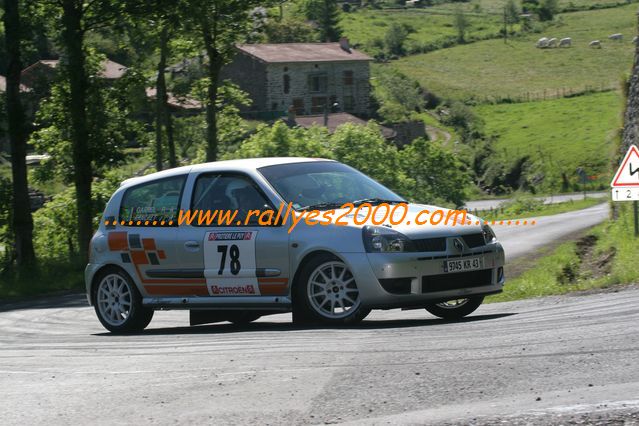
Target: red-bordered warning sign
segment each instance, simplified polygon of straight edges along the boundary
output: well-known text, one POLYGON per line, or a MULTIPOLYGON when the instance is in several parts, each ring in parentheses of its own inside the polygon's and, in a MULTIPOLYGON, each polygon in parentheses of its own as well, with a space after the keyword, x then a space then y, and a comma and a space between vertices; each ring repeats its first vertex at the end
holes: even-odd
POLYGON ((624 158, 611 183, 611 187, 632 187, 639 186, 639 150, 635 145, 631 145, 624 158))

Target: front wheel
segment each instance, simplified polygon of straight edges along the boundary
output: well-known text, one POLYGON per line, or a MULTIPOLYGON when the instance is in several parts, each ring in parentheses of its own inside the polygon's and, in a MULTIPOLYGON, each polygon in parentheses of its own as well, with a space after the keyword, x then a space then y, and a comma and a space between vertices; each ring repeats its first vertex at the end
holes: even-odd
POLYGON ((430 313, 438 317, 449 320, 455 320, 460 319, 472 313, 482 304, 485 297, 481 296, 462 299, 457 299, 431 305, 426 307, 426 310, 430 313))
POLYGON ((355 324, 361 322, 371 310, 362 306, 359 290, 352 273, 346 264, 336 257, 328 254, 322 254, 313 258, 302 267, 299 282, 296 283, 294 316, 305 320, 330 324, 355 324))
POLYGON ((108 268, 97 279, 94 299, 95 311, 102 325, 108 330, 114 333, 129 333, 143 330, 151 321, 154 311, 142 305, 141 297, 131 278, 124 272, 116 268, 108 268))

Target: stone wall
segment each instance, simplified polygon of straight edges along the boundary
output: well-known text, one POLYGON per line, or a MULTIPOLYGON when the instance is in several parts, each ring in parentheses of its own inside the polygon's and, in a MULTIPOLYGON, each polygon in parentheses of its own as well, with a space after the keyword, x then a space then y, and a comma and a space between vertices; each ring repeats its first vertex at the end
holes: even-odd
POLYGON ((337 62, 268 64, 267 93, 267 105, 269 110, 286 111, 293 105, 298 107, 297 115, 322 114, 324 109, 321 99, 325 99, 331 107, 336 102, 340 105, 332 110, 349 112, 365 116, 370 114, 370 70, 368 61, 335 61, 337 62), (316 93, 312 93, 312 83, 308 80, 314 77, 323 79, 325 75, 326 89, 316 93), (346 84, 350 79, 344 72, 352 72, 352 84, 346 84), (284 89, 288 83, 288 94, 284 89))
POLYGON ((629 82, 629 87, 626 110, 625 112, 623 134, 622 144, 620 150, 620 156, 623 156, 632 144, 639 145, 639 43, 636 43, 635 48, 635 53, 633 69, 629 82))
POLYGON ((247 93, 253 102, 249 107, 242 107, 242 111, 258 111, 262 112, 268 110, 267 95, 266 89, 267 85, 267 69, 266 64, 250 56, 238 53, 229 64, 222 69, 221 76, 222 79, 228 79, 238 85, 241 89, 247 93))

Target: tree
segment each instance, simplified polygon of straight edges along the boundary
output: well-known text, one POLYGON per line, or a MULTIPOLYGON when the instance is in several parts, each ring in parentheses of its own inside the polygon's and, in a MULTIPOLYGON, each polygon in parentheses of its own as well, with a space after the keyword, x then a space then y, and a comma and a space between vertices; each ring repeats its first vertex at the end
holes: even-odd
POLYGON ((341 31, 339 28, 340 11, 337 0, 306 0, 302 7, 306 18, 316 22, 318 26, 320 41, 325 42, 333 42, 338 41, 341 35, 341 31))
POLYGON ((265 1, 255 0, 192 0, 188 11, 201 38, 208 58, 207 71, 208 83, 206 104, 207 138, 206 161, 216 161, 218 153, 218 136, 219 130, 218 115, 220 106, 218 102, 219 89, 221 84, 220 75, 222 67, 231 60, 234 53, 234 45, 245 38, 254 30, 250 16, 251 11, 258 6, 264 6, 265 1))
POLYGON ((73 165, 72 172, 76 195, 78 226, 79 253, 83 261, 87 260, 89 244, 93 231, 92 221, 93 209, 91 198, 93 171, 93 164, 90 147, 92 135, 88 126, 86 97, 89 84, 89 76, 87 71, 85 38, 88 32, 107 27, 118 17, 132 13, 144 6, 145 2, 139 1, 120 2, 116 0, 47 0, 53 16, 59 15, 59 40, 63 53, 65 66, 62 71, 69 85, 69 94, 67 107, 71 122, 69 137, 71 142, 73 165))
POLYGON ((419 83, 411 80, 400 72, 392 68, 385 68, 373 69, 373 96, 379 107, 377 112, 381 119, 386 122, 398 122, 407 121, 413 113, 422 111, 425 105, 424 97, 419 83))
POLYGON ((457 38, 459 43, 464 43, 465 41, 466 35, 470 26, 470 22, 462 10, 459 8, 455 11, 454 18, 454 26, 457 31, 457 38))
POLYGON ((519 23, 520 19, 520 14, 521 12, 515 0, 508 0, 505 4, 504 9, 505 24, 509 25, 512 33, 513 31, 513 26, 518 23, 519 23))
POLYGON ((25 117, 20 96, 20 79, 22 67, 21 58, 21 21, 18 0, 4 0, 4 17, 5 35, 8 63, 6 81, 6 106, 8 122, 8 132, 11 146, 13 215, 12 219, 15 236, 15 249, 17 265, 21 268, 26 267, 35 261, 35 257, 33 245, 33 221, 30 209, 30 202, 28 192, 26 157, 27 137, 25 125, 25 117))
POLYGON ((406 25, 400 24, 396 22, 393 22, 388 29, 385 35, 384 41, 386 48, 390 54, 399 56, 404 54, 404 43, 408 37, 410 32, 406 25))
POLYGON ((414 182, 412 196, 417 202, 426 203, 433 203, 433 201, 442 201, 451 202, 458 206, 462 206, 467 196, 466 191, 471 181, 469 175, 465 170, 462 164, 452 153, 448 152, 425 139, 419 138, 405 148, 400 154, 403 169, 411 172, 410 177, 414 182))
POLYGON ((537 11, 540 21, 549 21, 553 20, 554 16, 559 10, 558 0, 541 0, 539 7, 537 11))
POLYGON ((292 19, 285 19, 280 21, 276 20, 272 20, 268 21, 264 29, 267 43, 291 43, 312 42, 317 40, 318 36, 312 26, 304 22, 292 19))

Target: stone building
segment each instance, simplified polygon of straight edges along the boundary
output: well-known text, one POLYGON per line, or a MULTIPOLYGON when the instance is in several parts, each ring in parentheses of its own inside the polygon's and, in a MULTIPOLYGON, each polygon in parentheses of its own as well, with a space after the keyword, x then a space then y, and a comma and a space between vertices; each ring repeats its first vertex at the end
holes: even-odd
POLYGON ((245 44, 236 46, 237 53, 231 63, 223 69, 222 78, 231 80, 249 95, 253 102, 251 106, 246 108, 243 112, 251 112, 258 118, 266 118, 270 115, 284 115, 292 105, 297 115, 323 114, 327 109, 333 112, 342 111, 364 116, 370 115, 370 57, 349 47, 348 40, 344 38, 338 43, 245 44))

